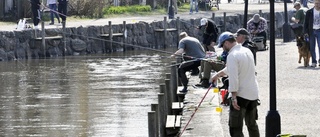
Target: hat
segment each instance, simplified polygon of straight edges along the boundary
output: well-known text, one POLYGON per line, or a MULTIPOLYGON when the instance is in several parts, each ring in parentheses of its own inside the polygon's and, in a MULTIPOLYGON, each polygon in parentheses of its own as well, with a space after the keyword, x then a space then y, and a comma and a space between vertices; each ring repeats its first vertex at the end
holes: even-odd
POLYGON ((302 5, 298 2, 295 2, 294 5, 294 9, 296 6, 300 6, 302 5))
POLYGON ((200 21, 200 25, 202 26, 206 24, 208 21, 206 18, 202 18, 200 21))
POLYGON ((246 35, 250 35, 248 31, 244 28, 241 28, 237 30, 236 34, 246 35))
POLYGON ((235 38, 234 36, 235 35, 230 32, 226 31, 226 32, 221 33, 218 39, 218 46, 216 47, 221 48, 223 43, 228 39, 235 38))
POLYGON ((253 17, 253 21, 256 23, 258 23, 260 19, 260 15, 259 14, 255 14, 253 17))

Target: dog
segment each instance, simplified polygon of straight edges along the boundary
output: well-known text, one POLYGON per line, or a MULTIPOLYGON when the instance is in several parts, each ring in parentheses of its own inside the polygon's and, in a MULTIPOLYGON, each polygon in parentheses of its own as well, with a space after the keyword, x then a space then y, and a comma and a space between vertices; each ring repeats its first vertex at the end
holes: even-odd
POLYGON ((307 67, 309 66, 309 63, 311 56, 309 42, 304 39, 306 38, 302 35, 298 36, 296 36, 296 43, 298 48, 299 58, 298 63, 300 64, 301 62, 302 57, 304 61, 304 66, 307 67))

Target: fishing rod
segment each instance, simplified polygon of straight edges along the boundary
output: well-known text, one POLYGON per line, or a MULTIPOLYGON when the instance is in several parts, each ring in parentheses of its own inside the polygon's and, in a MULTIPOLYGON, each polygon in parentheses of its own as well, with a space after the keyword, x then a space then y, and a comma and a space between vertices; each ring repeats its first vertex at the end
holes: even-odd
POLYGON ((181 137, 184 132, 192 119, 197 111, 198 109, 201 105, 204 99, 205 98, 212 87, 214 87, 216 86, 212 83, 211 83, 207 91, 201 100, 198 105, 195 109, 195 110, 188 121, 186 125, 181 132, 178 137, 181 137))

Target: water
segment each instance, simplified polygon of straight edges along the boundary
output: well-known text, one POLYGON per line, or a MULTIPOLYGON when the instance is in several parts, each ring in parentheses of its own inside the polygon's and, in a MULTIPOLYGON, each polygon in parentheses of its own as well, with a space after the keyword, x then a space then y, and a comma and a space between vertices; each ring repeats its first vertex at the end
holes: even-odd
POLYGON ((5 137, 20 136, 26 137, 31 136, 55 136, 85 137, 104 136, 113 137, 148 136, 148 121, 147 114, 151 109, 151 103, 156 103, 159 90, 159 85, 164 77, 169 68, 167 68, 169 60, 161 58, 161 54, 149 52, 149 55, 141 52, 127 53, 126 58, 120 53, 107 55, 83 57, 85 56, 41 60, 29 60, 5 62, 0 62, 0 78, 1 82, 0 91, 0 134, 5 137))

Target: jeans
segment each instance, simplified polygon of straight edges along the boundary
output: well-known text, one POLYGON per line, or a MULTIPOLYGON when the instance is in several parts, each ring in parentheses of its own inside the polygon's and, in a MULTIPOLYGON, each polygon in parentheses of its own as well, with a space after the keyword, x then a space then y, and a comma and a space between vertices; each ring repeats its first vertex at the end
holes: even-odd
POLYGON ((310 47, 310 51, 312 59, 312 63, 317 63, 316 57, 316 53, 315 48, 316 50, 315 46, 316 48, 316 42, 317 40, 318 49, 320 54, 320 29, 317 30, 312 31, 314 32, 309 36, 310 47))
POLYGON ((190 13, 193 13, 193 7, 195 7, 195 11, 198 12, 198 1, 196 0, 190 0, 190 13))
POLYGON ((57 18, 59 23, 60 23, 60 21, 58 13, 56 12, 57 6, 56 4, 49 4, 49 8, 51 9, 50 14, 51 23, 54 23, 54 16, 57 18))
POLYGON ((192 70, 199 67, 200 66, 200 62, 202 61, 194 61, 190 62, 186 62, 181 64, 178 69, 178 75, 180 79, 183 86, 186 87, 187 87, 188 83, 188 79, 185 73, 188 71, 192 70))

